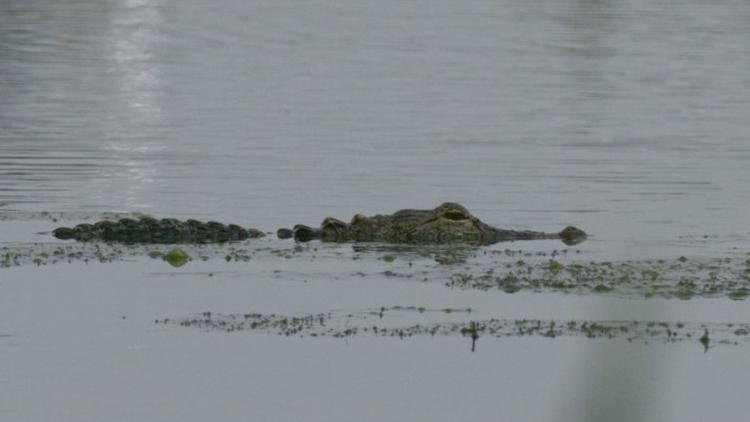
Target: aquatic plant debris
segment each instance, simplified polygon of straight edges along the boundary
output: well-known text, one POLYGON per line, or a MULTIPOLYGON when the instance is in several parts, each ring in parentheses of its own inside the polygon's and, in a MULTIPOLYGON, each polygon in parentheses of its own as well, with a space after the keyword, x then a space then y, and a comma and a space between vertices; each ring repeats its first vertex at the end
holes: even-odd
POLYGON ((710 341, 708 329, 704 329, 704 333, 699 340, 700 342, 704 347, 704 352, 708 351, 710 341))
MULTIPOLYGON (((481 338, 525 337, 529 336, 550 338, 565 337, 575 337, 615 339, 642 343, 659 342, 666 343, 688 341, 696 341, 708 349, 710 328, 712 344, 741 345, 750 342, 750 323, 671 322, 665 321, 637 321, 550 320, 532 319, 473 319, 465 321, 398 325, 382 318, 385 312, 426 312, 426 307, 385 307, 378 310, 369 310, 351 313, 337 311, 307 314, 295 316, 249 312, 237 314, 225 314, 205 312, 182 318, 168 318, 155 320, 156 324, 174 325, 209 330, 219 330, 228 332, 251 331, 283 336, 343 338, 358 335, 366 335, 404 339, 417 336, 465 336, 471 338, 473 346, 481 338)), ((470 310, 442 310, 446 313, 457 312, 470 313, 470 310)))
MULTIPOLYGON (((341 259, 380 261, 388 265, 375 272, 356 270, 350 276, 358 278, 371 276, 410 279, 415 281, 440 283, 450 288, 472 289, 509 294, 520 292, 606 295, 627 298, 662 298, 686 300, 721 297, 742 301, 750 297, 750 259, 745 255, 722 258, 701 258, 657 260, 591 261, 579 258, 574 251, 526 252, 519 250, 484 250, 465 247, 449 247, 373 244, 348 246, 334 245, 325 247, 308 243, 283 246, 283 241, 266 238, 233 243, 207 244, 181 244, 179 248, 193 259, 202 261, 213 260, 242 263, 255 259, 274 260, 302 260, 341 259)), ((28 265, 40 266, 75 262, 94 263, 107 263, 151 257, 164 259, 165 249, 155 249, 153 245, 124 244, 115 242, 43 242, 33 243, 6 244, 0 248, 0 269, 28 265)), ((280 271, 287 263, 280 262, 280 271)))
POLYGON ((167 252, 164 256, 165 261, 174 267, 180 267, 186 264, 190 260, 190 256, 183 250, 179 248, 174 248, 167 252))
POLYGON ((624 297, 659 297, 689 300, 695 297, 728 297, 734 300, 743 300, 750 296, 750 274, 745 269, 748 262, 742 258, 678 259, 673 260, 605 261, 601 262, 570 260, 564 264, 554 260, 548 261, 527 262, 522 260, 497 266, 479 266, 480 272, 454 273, 446 283, 446 286, 484 290, 500 290, 510 294, 523 290, 538 292, 549 291, 583 294, 609 294, 624 297))

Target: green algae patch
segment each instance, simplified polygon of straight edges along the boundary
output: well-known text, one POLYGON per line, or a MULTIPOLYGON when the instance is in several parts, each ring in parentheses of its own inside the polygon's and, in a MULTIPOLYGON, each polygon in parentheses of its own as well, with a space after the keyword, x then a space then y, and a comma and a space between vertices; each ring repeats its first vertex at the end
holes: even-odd
POLYGON ((556 274, 558 273, 565 268, 565 265, 555 260, 550 260, 548 264, 547 269, 550 273, 556 274))
POLYGON ((473 280, 474 280, 474 276, 470 274, 463 273, 454 274, 451 278, 451 285, 455 285, 463 287, 470 287, 473 280))
POLYGON ((517 292, 521 290, 521 288, 515 284, 510 283, 503 286, 502 289, 505 293, 512 294, 517 292))
MULTIPOLYGON (((537 292, 555 291, 570 294, 600 294, 647 298, 658 297, 668 299, 672 298, 686 300, 696 298, 720 297, 741 300, 750 295, 750 277, 746 271, 749 265, 746 258, 699 258, 664 260, 592 261, 574 261, 563 264, 555 259, 533 259, 544 254, 523 254, 525 261, 517 260, 518 253, 505 253, 491 264, 492 272, 484 270, 482 274, 467 272, 458 280, 454 279, 446 285, 490 291, 494 289, 512 292, 523 290, 537 292)), ((480 265, 476 265, 480 271, 484 268, 480 265)))
POLYGON ((703 336, 699 339, 700 343, 704 346, 704 352, 708 351, 710 341, 708 329, 705 329, 703 336))
POLYGON ((186 264, 190 260, 190 256, 186 252, 179 248, 174 248, 167 252, 164 256, 164 260, 174 267, 180 267, 186 264))
POLYGON ((440 283, 450 288, 483 290, 491 294, 512 294, 517 292, 615 296, 625 298, 652 298, 673 299, 720 298, 724 300, 750 300, 750 261, 749 256, 713 258, 691 256, 687 259, 656 259, 593 261, 574 256, 573 251, 565 250, 551 252, 460 248, 461 259, 436 259, 451 254, 454 249, 443 246, 355 244, 351 255, 347 247, 328 246, 319 250, 315 247, 278 247, 274 242, 249 244, 228 243, 164 245, 150 245, 92 241, 9 244, 0 245, 0 270, 20 266, 40 266, 78 262, 83 263, 108 263, 146 257, 164 260, 175 266, 185 265, 190 260, 243 262, 257 259, 259 263, 275 262, 281 259, 329 259, 334 262, 350 257, 366 266, 379 261, 384 270, 400 261, 399 271, 383 272, 384 276, 440 283), (172 247, 177 247, 187 256, 177 253, 166 256, 172 247), (447 269, 444 264, 454 266, 447 269))
POLYGON ((521 288, 518 284, 519 279, 512 272, 504 277, 497 279, 497 287, 506 293, 511 294, 515 293, 521 290, 521 288))
POLYGON ((612 291, 613 289, 612 287, 602 284, 597 284, 597 285, 593 287, 592 291, 598 293, 604 293, 612 291))
POLYGON ((733 300, 743 300, 747 298, 750 294, 750 290, 746 288, 742 287, 744 288, 739 288, 732 291, 728 293, 728 297, 733 300))
POLYGON ((682 286, 675 292, 675 296, 681 300, 688 300, 692 298, 695 294, 695 292, 693 288, 689 286, 682 286))

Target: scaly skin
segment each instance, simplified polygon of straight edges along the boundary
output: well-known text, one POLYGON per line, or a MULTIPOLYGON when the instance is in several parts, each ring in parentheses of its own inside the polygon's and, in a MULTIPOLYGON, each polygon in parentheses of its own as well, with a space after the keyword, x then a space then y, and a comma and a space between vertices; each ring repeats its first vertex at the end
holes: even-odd
POLYGON ((195 220, 182 221, 170 218, 158 220, 150 217, 142 217, 138 219, 123 218, 118 221, 102 220, 94 224, 79 224, 73 228, 61 227, 54 230, 53 235, 60 239, 74 239, 80 241, 100 240, 133 243, 149 243, 160 244, 183 243, 207 243, 231 241, 264 236, 259 230, 252 229, 248 230, 233 224, 226 225, 216 222, 202 222, 195 220))
POLYGON ((559 239, 569 245, 580 243, 586 239, 586 233, 577 228, 570 226, 555 234, 531 231, 517 231, 500 229, 487 225, 474 216, 460 204, 447 202, 432 210, 419 210, 405 209, 390 215, 378 215, 370 217, 359 214, 355 215, 349 224, 331 217, 325 219, 319 229, 303 225, 296 225, 293 230, 281 229, 277 232, 280 238, 294 237, 297 241, 306 241, 317 239, 326 242, 373 242, 427 244, 467 243, 484 245, 503 241, 545 239, 559 239))

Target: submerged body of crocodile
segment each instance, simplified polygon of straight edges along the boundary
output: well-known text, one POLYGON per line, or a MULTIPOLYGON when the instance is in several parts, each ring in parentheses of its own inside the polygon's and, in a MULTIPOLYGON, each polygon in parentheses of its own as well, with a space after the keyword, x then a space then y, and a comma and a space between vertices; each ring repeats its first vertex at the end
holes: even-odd
POLYGON ((390 215, 379 215, 368 217, 357 213, 349 224, 331 217, 323 221, 320 228, 313 228, 303 225, 296 225, 293 230, 281 229, 277 232, 280 238, 294 237, 298 241, 306 241, 314 239, 331 242, 370 241, 370 242, 439 244, 456 243, 490 244, 502 241, 545 239, 559 239, 569 245, 576 244, 586 239, 586 232, 570 226, 557 233, 547 233, 532 231, 517 231, 500 229, 487 225, 471 214, 466 208, 456 203, 445 203, 432 210, 419 210, 405 209, 390 215))
POLYGON ((190 220, 183 221, 171 218, 159 219, 148 217, 142 217, 138 219, 123 218, 117 221, 104 220, 91 224, 80 224, 72 228, 61 227, 54 230, 53 235, 60 239, 73 239, 81 241, 100 240, 133 243, 205 243, 230 241, 264 236, 256 229, 245 229, 237 225, 231 224, 226 225, 218 222, 203 222, 195 220, 190 220))

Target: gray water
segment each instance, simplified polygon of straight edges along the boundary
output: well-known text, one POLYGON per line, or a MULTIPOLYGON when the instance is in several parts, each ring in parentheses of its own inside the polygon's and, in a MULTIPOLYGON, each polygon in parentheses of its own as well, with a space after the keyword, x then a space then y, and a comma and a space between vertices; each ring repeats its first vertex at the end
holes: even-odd
MULTIPOLYGON (((232 221, 269 231, 299 223, 316 224, 329 214, 346 220, 355 213, 389 213, 401 208, 431 208, 446 200, 460 202, 487 223, 508 228, 554 231, 572 223, 592 234, 580 247, 583 259, 739 257, 750 251, 750 170, 750 3, 743 1, 366 1, 269 1, 71 0, 67 1, 3 0, 0 4, 0 214, 0 243, 11 245, 50 242, 51 221, 31 217, 42 211, 87 214, 126 212, 232 221)), ((662 318, 748 322, 746 302, 700 299, 688 302, 664 301, 646 311, 637 301, 538 294, 508 297, 381 278, 351 285, 351 248, 344 245, 342 263, 293 263, 288 276, 273 277, 285 260, 230 267, 212 261, 170 271, 142 259, 127 265, 78 265, 0 269, 0 419, 16 421, 69 420, 352 420, 513 420, 745 420, 748 381, 738 372, 748 353, 746 346, 709 351, 680 345, 642 345, 581 339, 506 339, 486 342, 472 355, 462 339, 423 339, 401 342, 366 337, 340 342, 246 334, 228 335, 152 327, 153 319, 206 311, 320 312, 347 307, 359 309, 401 304, 473 307, 492 317, 586 317, 610 310, 623 318, 656 314, 662 318)))

